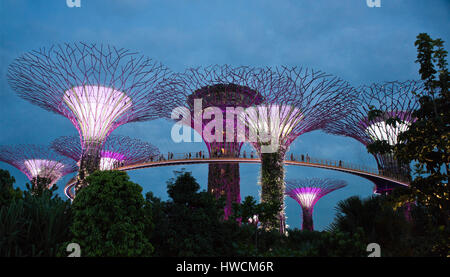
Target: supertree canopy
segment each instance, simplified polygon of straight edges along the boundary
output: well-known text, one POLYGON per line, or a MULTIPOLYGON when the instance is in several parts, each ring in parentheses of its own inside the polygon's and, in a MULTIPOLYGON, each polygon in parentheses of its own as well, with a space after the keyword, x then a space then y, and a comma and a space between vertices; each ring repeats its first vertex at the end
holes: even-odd
MULTIPOLYGON (((140 140, 120 135, 110 135, 106 140, 100 152, 100 170, 111 170, 123 166, 131 165, 144 162, 156 157, 159 156, 159 150, 151 144, 140 140)), ((58 138, 51 143, 51 148, 58 153, 72 159, 78 163, 80 162, 83 151, 78 136, 64 136, 58 138)))
POLYGON ((59 179, 67 174, 77 171, 77 166, 73 161, 50 150, 47 146, 37 145, 16 145, 12 146, 0 146, 0 160, 15 167, 25 174, 31 182, 34 187, 39 180, 44 180, 45 183, 50 189, 59 179))
MULTIPOLYGON (((398 137, 400 133, 406 131, 415 120, 411 114, 418 106, 418 102, 416 97, 412 92, 420 92, 423 88, 423 84, 418 81, 413 81, 399 82, 395 81, 381 84, 374 84, 362 87, 360 95, 355 109, 342 119, 331 123, 323 129, 328 133, 352 137, 366 146, 377 141, 385 141, 390 145, 394 145, 398 143, 398 137), (369 112, 372 110, 377 111, 377 114, 369 119, 369 112)), ((406 164, 402 164, 396 161, 392 153, 374 155, 378 166, 379 172, 383 175, 393 177, 405 181, 409 181, 410 177, 410 166, 406 164)))
MULTIPOLYGON (((176 75, 172 82, 166 84, 166 89, 172 92, 174 97, 173 101, 184 108, 190 119, 183 122, 195 130, 205 143, 209 152, 210 157, 239 157, 241 148, 246 139, 239 139, 239 129, 245 130, 245 125, 239 126, 237 112, 233 110, 239 108, 244 109, 248 107, 262 103, 263 99, 253 85, 252 80, 255 73, 253 69, 246 67, 211 66, 206 68, 188 69, 182 74, 176 75)), ((226 197, 225 218, 230 215, 233 202, 240 202, 240 186, 239 163, 227 163, 215 164, 209 164, 208 183, 208 190, 217 197, 226 197)))
POLYGON ((347 82, 322 72, 300 68, 279 67, 264 69, 258 77, 259 89, 258 91, 264 99, 263 103, 253 107, 247 108, 241 119, 249 129, 249 136, 254 147, 258 152, 261 158, 261 201, 280 207, 279 214, 276 219, 263 223, 266 229, 280 228, 280 233, 284 233, 285 227, 284 202, 284 179, 285 173, 284 164, 285 156, 292 142, 299 136, 305 133, 323 128, 329 123, 340 119, 346 114, 353 109, 356 92, 347 82))
POLYGON ((55 46, 32 51, 19 57, 9 66, 8 73, 9 83, 19 96, 45 109, 62 115, 68 118, 78 130, 83 150, 80 167, 78 187, 85 185, 84 177, 100 167, 99 152, 105 140, 112 131, 122 124, 158 118, 162 112, 170 106, 158 84, 166 77, 169 72, 167 68, 162 65, 128 50, 111 46, 81 43, 74 43, 55 46))
POLYGON ((329 193, 335 190, 342 188, 346 186, 346 182, 341 180, 328 179, 314 178, 309 179, 291 180, 286 180, 286 194, 299 203, 302 208, 303 219, 302 224, 302 229, 313 231, 313 218, 312 216, 314 207, 318 200, 329 193))

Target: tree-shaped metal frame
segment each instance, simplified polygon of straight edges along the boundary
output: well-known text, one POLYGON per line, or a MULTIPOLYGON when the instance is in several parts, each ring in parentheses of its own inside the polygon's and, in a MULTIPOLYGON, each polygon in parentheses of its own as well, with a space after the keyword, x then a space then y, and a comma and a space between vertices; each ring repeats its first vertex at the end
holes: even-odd
POLYGON ((98 152, 108 135, 119 126, 125 123, 155 119, 171 107, 159 85, 170 73, 168 69, 161 64, 125 49, 106 45, 89 44, 80 42, 53 46, 49 48, 43 48, 24 54, 16 59, 9 67, 7 76, 9 83, 19 96, 45 109, 67 117, 77 129, 80 135, 83 151, 79 175, 81 179, 99 167, 99 156, 98 152))
MULTIPOLYGON (((106 140, 100 152, 100 170, 111 170, 123 166, 131 165, 146 162, 157 158, 160 154, 158 148, 147 142, 121 135, 110 135, 106 140)), ((63 136, 56 139, 51 143, 51 147, 54 151, 71 159, 78 163, 81 161, 82 149, 78 136, 63 136)))
POLYGON ((346 182, 341 180, 330 179, 324 178, 308 178, 308 179, 286 180, 286 195, 290 197, 299 203, 302 208, 303 221, 302 222, 302 229, 311 231, 314 229, 313 220, 312 216, 314 207, 318 200, 331 192, 346 186, 346 182))
MULTIPOLYGON (((400 133, 406 131, 411 123, 415 121, 412 115, 413 111, 418 107, 418 99, 413 92, 420 94, 424 87, 421 81, 409 80, 411 81, 400 82, 396 81, 379 84, 374 84, 367 86, 363 86, 359 88, 360 93, 357 104, 355 109, 350 112, 342 120, 330 122, 324 129, 327 133, 352 137, 366 146, 376 141, 386 141, 389 145, 394 145, 398 143, 398 137, 400 133), (372 108, 382 113, 370 120, 368 116, 372 108), (395 119, 395 125, 390 124, 389 120, 395 119)), ((410 167, 396 161, 392 153, 374 155, 377 163, 380 174, 408 182, 410 178, 410 167)))
POLYGON ((76 172, 78 168, 75 162, 54 152, 48 146, 29 144, 18 144, 20 145, 0 146, 0 160, 15 167, 26 175, 33 185, 38 177, 47 179, 48 183, 48 188, 52 187, 60 178, 70 173, 76 172))

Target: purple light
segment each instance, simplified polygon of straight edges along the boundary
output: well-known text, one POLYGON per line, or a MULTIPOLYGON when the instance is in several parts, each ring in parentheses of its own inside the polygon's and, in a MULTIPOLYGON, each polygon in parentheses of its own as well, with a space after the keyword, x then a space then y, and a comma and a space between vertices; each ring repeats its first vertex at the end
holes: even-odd
MULTIPOLYGON (((19 96, 45 109, 62 115, 68 118, 78 130, 82 146, 80 166, 80 176, 86 176, 98 169, 100 165, 99 152, 105 140, 114 129, 126 123, 155 119, 171 110, 174 102, 170 100, 170 93, 160 89, 160 82, 169 74, 169 70, 162 65, 128 50, 107 45, 101 45, 81 43, 66 44, 43 48, 25 54, 15 59, 8 69, 8 80, 12 88, 17 92, 19 96)), ((78 179, 77 189, 88 184, 83 179, 78 179)))
POLYGON ((302 208, 303 218, 302 229, 313 231, 313 223, 312 216, 314 207, 318 200, 329 193, 333 191, 341 188, 347 186, 345 181, 329 179, 313 178, 308 179, 292 180, 286 180, 286 189, 285 194, 292 198, 298 202, 302 208))
POLYGON ((49 188, 55 184, 62 177, 77 170, 76 164, 72 161, 51 151, 48 147, 39 145, 17 145, 13 146, 0 146, 0 161, 8 163, 15 167, 25 174, 29 180, 33 182, 34 179, 38 177, 47 179, 51 182, 48 184, 49 188))
MULTIPOLYGON (((238 157, 242 146, 244 142, 238 139, 238 116, 227 117, 227 108, 248 107, 262 102, 261 95, 254 89, 250 75, 254 74, 254 70, 247 67, 234 67, 223 65, 225 66, 213 66, 202 68, 186 70, 183 74, 179 74, 164 84, 164 89, 174 96, 173 101, 179 106, 190 112, 189 116, 191 120, 184 123, 195 130, 206 144, 210 157, 238 157), (195 112, 195 99, 202 99, 202 111, 195 112), (204 130, 211 130, 211 134, 217 135, 218 140, 211 140, 206 136, 204 130), (222 118, 214 118, 212 109, 214 106, 222 118), (223 126, 222 130, 215 129, 216 124, 223 126), (201 118, 199 122, 194 121, 197 117, 201 118), (224 126, 232 126, 231 131, 224 126)), ((212 193, 217 197, 226 196, 225 218, 231 214, 232 204, 240 202, 240 189, 239 164, 234 162, 229 164, 210 164, 208 176, 208 191, 212 193)), ((170 113, 165 116, 170 118, 170 113)))
MULTIPOLYGON (((424 88, 422 81, 411 81, 399 82, 395 81, 382 84, 374 84, 360 88, 360 95, 356 102, 355 108, 346 115, 342 120, 331 122, 323 129, 328 133, 351 137, 366 145, 370 144, 378 140, 383 140, 391 145, 398 144, 398 137, 400 133, 406 131, 415 120, 412 116, 413 111, 417 109, 419 103, 417 98, 413 92, 417 92, 419 96, 424 88), (381 111, 382 115, 369 122, 367 118, 371 107, 381 111), (399 120, 396 127, 391 126, 385 123, 389 118, 395 118, 399 120)), ((378 166, 379 172, 383 175, 406 181, 410 179, 410 170, 409 165, 400 164, 396 161, 391 153, 383 155, 374 155, 378 166)))
MULTIPOLYGON (((160 154, 158 149, 151 144, 143 141, 125 136, 117 135, 110 135, 104 143, 100 152, 100 170, 110 170, 122 166, 132 165, 133 164, 142 163, 157 157, 160 154)), ((50 147, 60 154, 70 158, 79 163, 80 161, 83 150, 78 137, 74 136, 66 136, 55 139, 52 143, 50 147)))

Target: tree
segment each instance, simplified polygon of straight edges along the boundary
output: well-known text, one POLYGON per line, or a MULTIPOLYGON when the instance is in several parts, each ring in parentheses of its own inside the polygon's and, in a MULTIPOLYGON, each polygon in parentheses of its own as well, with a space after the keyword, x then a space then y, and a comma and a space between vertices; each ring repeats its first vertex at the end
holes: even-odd
POLYGON ((161 256, 215 256, 221 251, 225 251, 227 241, 223 235, 225 226, 223 219, 223 209, 225 204, 223 200, 217 201, 213 195, 205 191, 199 191, 200 186, 190 172, 175 172, 177 179, 170 179, 167 183, 168 193, 171 200, 166 202, 162 202, 151 194, 147 194, 147 200, 153 211, 155 223, 158 226, 150 239, 156 248, 156 255, 161 256))
POLYGON ((1 169, 0 170, 0 207, 6 206, 6 205, 10 204, 12 200, 19 199, 22 197, 22 191, 18 188, 14 189, 12 185, 16 182, 14 177, 10 175, 9 171, 1 169))
POLYGON ((383 256, 411 255, 404 243, 406 236, 408 236, 410 226, 406 220, 401 210, 395 210, 390 206, 386 196, 373 196, 364 200, 355 196, 339 202, 336 207, 337 213, 335 219, 328 229, 332 233, 346 233, 352 236, 356 234, 361 230, 363 235, 363 239, 366 243, 377 242, 383 249, 383 256))
POLYGON ((22 198, 13 199, 9 204, 5 205, 0 208, 0 256, 25 256, 29 257, 44 256, 55 256, 61 254, 65 242, 69 240, 70 236, 69 228, 72 220, 71 216, 70 203, 61 199, 57 195, 53 195, 53 190, 45 190, 39 194, 35 194, 30 191, 25 191, 22 198))
POLYGON ((149 208, 145 206, 145 201, 142 195, 142 188, 129 180, 129 176, 125 172, 113 171, 97 171, 86 178, 89 185, 78 192, 73 204, 73 222, 71 229, 73 236, 73 242, 79 243, 82 256, 147 256, 151 255, 153 251, 153 247, 148 240, 145 234, 149 225, 151 226, 151 214, 147 213, 149 208))
POLYGON ((449 141, 450 131, 450 94, 448 90, 450 79, 446 61, 447 53, 442 46, 444 42, 440 39, 433 40, 426 33, 422 33, 417 36, 416 44, 418 51, 416 62, 420 64, 419 72, 426 88, 424 95, 419 95, 420 108, 412 114, 418 119, 411 125, 409 129, 400 135, 400 139, 406 143, 396 145, 394 150, 398 158, 407 162, 413 161, 417 163, 416 173, 418 177, 411 183, 412 195, 416 200, 423 204, 436 208, 441 211, 440 220, 441 225, 448 225, 449 207, 449 197, 448 180, 450 157, 450 145, 449 141))
MULTIPOLYGON (((414 177, 409 188, 396 193, 395 206, 399 206, 411 203, 416 203, 422 211, 428 214, 427 226, 431 227, 427 231, 429 236, 434 236, 435 254, 448 255, 449 251, 450 225, 450 204, 448 180, 450 157, 450 145, 449 141, 450 131, 450 94, 448 89, 450 81, 446 58, 448 53, 444 48, 444 42, 440 39, 432 39, 427 33, 420 33, 415 43, 418 52, 416 63, 420 64, 419 73, 424 84, 425 88, 421 94, 417 94, 420 106, 412 115, 416 119, 407 130, 399 135, 398 144, 391 147, 384 142, 377 142, 367 147, 370 153, 383 153, 392 151, 398 161, 406 164, 415 163, 414 177)), ((379 111, 374 110, 369 113, 369 117, 376 116, 379 111)), ((394 126, 398 121, 394 118, 387 123, 394 126)))

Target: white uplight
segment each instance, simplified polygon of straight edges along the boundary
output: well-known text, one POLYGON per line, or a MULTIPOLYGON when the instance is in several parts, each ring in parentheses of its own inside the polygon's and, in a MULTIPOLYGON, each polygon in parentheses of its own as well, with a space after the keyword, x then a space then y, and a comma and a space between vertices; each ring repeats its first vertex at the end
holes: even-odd
POLYGON ((400 133, 408 130, 410 123, 406 122, 397 123, 395 127, 386 123, 385 121, 380 121, 375 123, 374 123, 367 127, 366 132, 373 140, 383 140, 387 141, 390 145, 394 145, 398 143, 398 137, 400 133))
POLYGON ((107 157, 102 157, 100 160, 100 170, 111 170, 117 167, 119 160, 113 158, 107 157))
POLYGON ((31 159, 23 161, 25 165, 31 175, 28 177, 34 178, 38 177, 48 178, 51 180, 51 184, 55 183, 62 175, 62 171, 64 168, 64 164, 56 161, 51 160, 37 159, 31 159))
POLYGON ((75 120, 85 140, 101 140, 107 135, 116 120, 128 110, 132 105, 131 99, 123 92, 115 90, 111 88, 100 86, 77 86, 65 92, 63 99, 66 104, 73 113, 75 117, 75 120))

